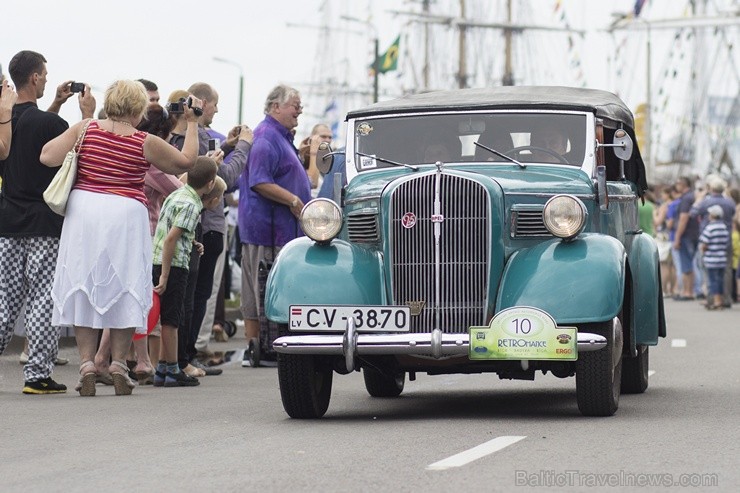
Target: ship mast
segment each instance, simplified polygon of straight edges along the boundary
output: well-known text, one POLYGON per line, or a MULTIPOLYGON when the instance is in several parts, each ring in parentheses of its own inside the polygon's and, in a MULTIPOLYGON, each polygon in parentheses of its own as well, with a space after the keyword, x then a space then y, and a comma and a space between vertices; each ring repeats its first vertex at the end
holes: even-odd
POLYGON ((505 59, 505 68, 502 80, 503 85, 514 85, 515 79, 512 50, 514 34, 520 34, 526 31, 569 32, 583 35, 586 31, 574 29, 517 23, 513 23, 512 0, 507 0, 507 18, 505 22, 482 22, 467 18, 467 9, 466 0, 460 0, 460 16, 439 15, 430 13, 429 6, 429 0, 423 0, 421 12, 389 10, 389 13, 410 17, 410 22, 425 24, 424 37, 425 43, 424 58, 424 90, 429 89, 429 46, 428 30, 429 24, 440 25, 445 25, 458 30, 458 66, 455 78, 459 88, 465 88, 469 86, 470 77, 467 66, 467 38, 470 31, 478 29, 487 29, 502 30, 505 41, 504 55, 505 59))

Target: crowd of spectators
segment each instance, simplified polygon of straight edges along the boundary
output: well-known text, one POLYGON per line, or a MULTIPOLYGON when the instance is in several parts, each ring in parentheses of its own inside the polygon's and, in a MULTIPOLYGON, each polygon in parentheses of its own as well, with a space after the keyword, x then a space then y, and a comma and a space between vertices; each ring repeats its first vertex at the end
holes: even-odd
POLYGON ((97 103, 88 84, 60 83, 50 108, 41 111, 36 103, 44 95, 48 73, 44 56, 25 49, 14 56, 9 65, 11 81, 3 79, 0 97, 0 269, 0 355, 5 350, 18 325, 22 325, 27 338, 23 393, 32 394, 65 393, 67 386, 52 379, 62 328, 73 328, 79 354, 80 376, 75 389, 83 396, 96 396, 96 384, 113 385, 116 395, 129 395, 137 384, 169 387, 198 386, 201 377, 221 374, 208 345, 212 335, 223 339, 223 298, 232 294, 222 288, 233 237, 240 246, 242 278, 241 307, 247 337, 259 337, 257 263, 275 256, 286 242, 303 234, 297 221, 304 204, 318 194, 323 181, 315 163, 318 143, 332 141, 329 127, 320 123, 298 146, 293 141, 303 107, 297 89, 279 84, 266 97, 263 121, 253 131, 246 125, 235 125, 224 135, 211 128, 219 103, 218 91, 205 81, 172 91, 162 104, 157 84, 146 79, 113 81, 106 90, 102 108, 94 118, 97 103), (64 217, 51 211, 42 195, 70 150, 78 150, 78 170, 64 217), (76 95, 82 118, 70 127, 58 114, 62 105, 76 95), (227 228, 228 204, 239 213, 231 228, 227 228))
POLYGON ((688 301, 699 300, 707 310, 720 310, 730 308, 738 299, 738 263, 740 259, 740 190, 728 187, 727 181, 718 175, 710 175, 703 180, 696 177, 681 176, 671 184, 662 185, 648 195, 645 208, 653 208, 652 223, 648 226, 641 224, 641 228, 646 232, 652 227, 659 251, 663 296, 678 301, 688 301))

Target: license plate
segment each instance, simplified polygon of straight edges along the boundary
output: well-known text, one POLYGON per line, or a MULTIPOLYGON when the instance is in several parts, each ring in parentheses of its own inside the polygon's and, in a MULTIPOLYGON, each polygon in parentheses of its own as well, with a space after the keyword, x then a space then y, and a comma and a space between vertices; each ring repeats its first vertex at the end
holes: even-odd
POLYGON ((349 305, 345 306, 303 305, 291 305, 290 310, 290 330, 295 331, 346 331, 347 321, 350 317, 354 318, 356 331, 364 332, 408 332, 410 320, 410 308, 406 306, 355 306, 349 305))

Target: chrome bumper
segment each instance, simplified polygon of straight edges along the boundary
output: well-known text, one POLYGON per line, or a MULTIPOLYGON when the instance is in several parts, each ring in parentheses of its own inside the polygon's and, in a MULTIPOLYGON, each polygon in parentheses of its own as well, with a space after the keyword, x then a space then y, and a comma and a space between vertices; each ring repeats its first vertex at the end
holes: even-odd
MULTIPOLYGON (((377 334, 373 333, 357 333, 351 323, 348 329, 343 335, 293 335, 280 337, 274 341, 273 346, 276 352, 285 354, 322 355, 344 355, 348 368, 354 368, 355 355, 423 355, 438 358, 449 356, 466 355, 469 351, 469 334, 445 334, 436 328, 432 333, 377 334)), ((579 352, 595 351, 606 347, 607 339, 601 335, 589 333, 577 333, 577 348, 579 352)))

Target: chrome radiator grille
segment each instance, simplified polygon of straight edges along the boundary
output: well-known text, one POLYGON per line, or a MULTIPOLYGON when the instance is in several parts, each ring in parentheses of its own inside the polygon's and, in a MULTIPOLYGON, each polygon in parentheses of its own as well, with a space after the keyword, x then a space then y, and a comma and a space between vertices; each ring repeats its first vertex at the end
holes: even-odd
POLYGON ((412 304, 412 315, 416 306, 422 306, 421 313, 411 317, 411 331, 418 333, 430 332, 437 327, 445 333, 465 333, 470 325, 485 325, 489 279, 490 245, 489 197, 485 188, 475 181, 460 177, 437 173, 406 181, 395 190, 391 198, 391 217, 390 260, 394 304, 412 304), (412 213, 416 220, 413 227, 403 227, 404 216, 408 226, 412 213))

